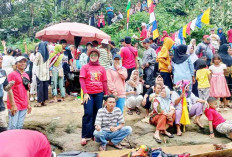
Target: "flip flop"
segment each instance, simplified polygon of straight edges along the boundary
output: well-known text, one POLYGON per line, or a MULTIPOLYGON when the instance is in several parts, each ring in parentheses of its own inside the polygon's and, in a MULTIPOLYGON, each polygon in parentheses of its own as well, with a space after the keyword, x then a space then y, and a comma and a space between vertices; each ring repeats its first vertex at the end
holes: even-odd
POLYGON ((182 132, 181 134, 178 135, 177 133, 177 136, 182 136, 182 132))
POLYGON ((157 143, 161 144, 163 142, 159 139, 157 139, 154 135, 153 137, 157 143))
POLYGON ((48 102, 50 103, 57 103, 53 100, 52 100, 50 101, 48 102))
POLYGON ((115 145, 113 144, 111 144, 109 143, 108 145, 117 149, 120 149, 121 151, 122 147, 120 144, 115 145))
POLYGON ((139 115, 141 114, 141 112, 137 107, 136 109, 136 114, 139 115))
POLYGON ((164 133, 164 134, 161 135, 166 136, 169 138, 174 138, 174 135, 173 134, 169 135, 168 135, 164 133))
POLYGON ((38 103, 33 106, 35 107, 42 107, 42 105, 38 103))
POLYGON ((82 147, 83 146, 87 144, 87 140, 86 139, 82 139, 81 142, 82 147))

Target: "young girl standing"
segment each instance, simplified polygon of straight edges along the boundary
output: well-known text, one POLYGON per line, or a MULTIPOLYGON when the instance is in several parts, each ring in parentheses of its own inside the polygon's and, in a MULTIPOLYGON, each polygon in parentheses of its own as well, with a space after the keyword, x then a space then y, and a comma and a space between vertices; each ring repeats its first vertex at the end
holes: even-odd
POLYGON ((210 83, 210 96, 218 98, 223 98, 224 108, 224 110, 228 110, 226 108, 228 105, 228 100, 227 102, 226 97, 231 97, 230 92, 228 88, 224 73, 225 73, 227 68, 225 64, 221 63, 222 61, 220 56, 216 54, 213 57, 212 61, 213 65, 210 66, 209 69, 211 71, 212 75, 210 83))

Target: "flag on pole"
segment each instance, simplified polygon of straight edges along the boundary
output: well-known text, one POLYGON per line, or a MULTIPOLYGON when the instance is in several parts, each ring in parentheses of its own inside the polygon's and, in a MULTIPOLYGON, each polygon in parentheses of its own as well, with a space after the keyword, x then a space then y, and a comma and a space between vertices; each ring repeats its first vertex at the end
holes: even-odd
POLYGON ((194 31, 195 30, 197 18, 195 18, 191 23, 191 24, 190 28, 194 31))
POLYGON ((152 0, 147 0, 148 9, 153 3, 152 0))
POLYGON ((178 38, 181 40, 185 39, 183 37, 183 26, 179 31, 178 38))
POLYGON ((159 34, 157 25, 157 21, 155 20, 152 25, 152 26, 153 40, 159 37, 159 34))
POLYGON ((129 22, 130 10, 131 2, 132 1, 128 0, 127 9, 126 7, 127 15, 127 31, 129 27, 129 22))
POLYGON ((201 22, 205 24, 209 24, 210 22, 210 8, 208 8, 203 14, 201 21, 201 22))

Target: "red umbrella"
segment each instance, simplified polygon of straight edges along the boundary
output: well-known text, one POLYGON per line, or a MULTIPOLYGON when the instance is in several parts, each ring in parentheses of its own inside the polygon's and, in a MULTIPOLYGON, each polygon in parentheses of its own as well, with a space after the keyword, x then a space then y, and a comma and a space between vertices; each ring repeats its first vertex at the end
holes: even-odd
POLYGON ((44 29, 36 33, 36 38, 40 39, 40 40, 52 42, 57 42, 58 40, 65 39, 68 43, 73 44, 75 43, 74 37, 81 37, 80 45, 81 44, 85 44, 94 40, 96 40, 100 43, 103 39, 108 39, 110 42, 111 38, 111 37, 104 32, 96 28, 85 24, 72 22, 67 22, 65 23, 59 23, 44 29))

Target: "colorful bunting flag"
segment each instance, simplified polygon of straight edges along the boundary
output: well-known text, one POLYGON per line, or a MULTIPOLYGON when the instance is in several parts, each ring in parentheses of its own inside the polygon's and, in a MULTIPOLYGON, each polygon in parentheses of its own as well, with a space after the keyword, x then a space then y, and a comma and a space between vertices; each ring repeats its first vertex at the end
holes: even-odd
POLYGON ((198 16, 196 21, 196 25, 198 28, 202 28, 202 24, 201 20, 203 15, 203 13, 198 16))
POLYGON ((179 31, 178 38, 181 40, 185 39, 183 37, 183 26, 179 31))
POLYGON ((183 28, 183 37, 186 38, 187 38, 186 33, 187 29, 187 25, 186 24, 183 28))
POLYGON ((190 21, 187 25, 186 33, 189 35, 191 35, 190 29, 192 21, 191 23, 190 21))
POLYGON ((191 23, 191 24, 190 28, 194 31, 195 30, 197 18, 195 18, 191 23))
POLYGON ((201 21, 201 22, 205 24, 209 24, 210 22, 210 8, 208 8, 203 14, 201 21))
POLYGON ((129 22, 130 10, 131 2, 132 1, 128 0, 127 9, 126 7, 127 15, 127 31, 129 27, 129 22))

